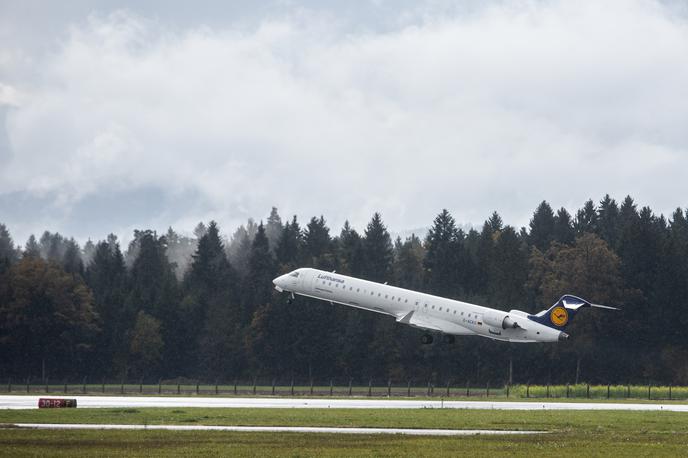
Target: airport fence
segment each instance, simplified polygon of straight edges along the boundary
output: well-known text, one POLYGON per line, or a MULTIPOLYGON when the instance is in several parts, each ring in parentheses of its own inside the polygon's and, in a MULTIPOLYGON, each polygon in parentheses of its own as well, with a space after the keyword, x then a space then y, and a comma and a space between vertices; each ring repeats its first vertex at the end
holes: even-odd
POLYGON ((74 394, 97 395, 232 396, 284 396, 345 397, 444 398, 567 399, 608 399, 619 400, 626 399, 667 400, 688 400, 688 387, 680 386, 572 384, 568 385, 536 385, 526 384, 510 385, 485 383, 480 385, 468 381, 464 382, 449 381, 441 384, 430 381, 423 383, 411 380, 401 383, 390 380, 382 383, 371 379, 367 384, 330 380, 326 383, 311 381, 304 382, 288 381, 241 381, 209 383, 205 382, 162 380, 155 384, 129 381, 89 383, 84 379, 81 383, 25 380, 21 381, 8 379, 6 384, 0 387, 0 392, 11 394, 74 394))

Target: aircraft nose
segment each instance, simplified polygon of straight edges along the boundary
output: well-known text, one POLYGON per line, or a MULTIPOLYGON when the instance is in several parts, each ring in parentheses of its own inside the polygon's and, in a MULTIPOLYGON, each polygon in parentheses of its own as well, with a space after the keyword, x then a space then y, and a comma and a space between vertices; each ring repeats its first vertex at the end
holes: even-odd
POLYGON ((275 285, 275 289, 276 289, 281 292, 283 290, 285 283, 285 279, 287 275, 282 275, 273 279, 273 284, 275 285))

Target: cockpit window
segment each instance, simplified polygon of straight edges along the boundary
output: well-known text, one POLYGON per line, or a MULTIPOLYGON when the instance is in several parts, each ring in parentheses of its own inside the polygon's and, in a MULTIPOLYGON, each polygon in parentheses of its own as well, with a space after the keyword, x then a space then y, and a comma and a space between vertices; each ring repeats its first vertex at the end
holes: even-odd
POLYGON ((288 275, 291 277, 295 277, 295 278, 299 276, 299 272, 292 272, 292 273, 288 275))

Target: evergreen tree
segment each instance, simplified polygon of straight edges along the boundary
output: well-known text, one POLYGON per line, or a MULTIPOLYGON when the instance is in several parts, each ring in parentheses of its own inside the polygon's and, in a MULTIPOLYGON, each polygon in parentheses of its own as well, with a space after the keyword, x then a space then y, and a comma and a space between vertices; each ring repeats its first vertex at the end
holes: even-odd
POLYGON ((403 242, 398 238, 395 244, 395 260, 394 264, 395 280, 396 284, 403 288, 415 290, 422 290, 423 284, 423 260, 425 256, 425 251, 421 241, 414 233, 403 242))
POLYGON ((268 218, 265 226, 265 230, 270 246, 271 252, 275 253, 276 248, 279 244, 283 229, 282 221, 276 207, 272 207, 271 212, 268 218))
POLYGON ((312 217, 307 226, 304 235, 304 248, 306 263, 308 266, 326 270, 333 270, 335 267, 334 255, 332 251, 332 242, 326 222, 323 216, 319 218, 312 217))
POLYGON ((65 241, 65 250, 61 262, 63 269, 68 273, 83 275, 84 271, 84 265, 81 258, 81 251, 76 241, 72 237, 71 239, 65 241))
POLYGON ((301 229, 298 223, 296 215, 294 215, 291 223, 287 223, 282 230, 276 252, 276 257, 279 264, 285 267, 284 271, 290 271, 297 267, 303 243, 301 229))
POLYGON ((269 303, 272 296, 273 286, 272 281, 277 275, 277 269, 275 261, 270 251, 269 244, 262 222, 258 227, 257 232, 252 244, 248 262, 248 274, 244 283, 243 306, 244 307, 242 321, 245 325, 249 324, 256 309, 260 306, 269 303))
POLYGON ((568 211, 562 207, 557 212, 556 216, 555 216, 553 232, 554 240, 563 244, 569 244, 573 243, 575 236, 572 219, 568 211))
POLYGON ((447 210, 443 210, 435 219, 432 227, 429 231, 425 241, 426 255, 424 261, 426 288, 432 293, 449 297, 455 297, 461 289, 461 258, 463 249, 461 235, 455 224, 455 220, 447 210))
POLYGON ((40 257, 40 247, 34 235, 32 233, 26 243, 23 255, 23 257, 40 257))
POLYGON ((619 208, 615 200, 613 199, 607 194, 601 202, 598 208, 597 232, 603 240, 604 240, 613 247, 617 247, 619 232, 618 226, 619 224, 619 208))
POLYGON ((584 207, 577 212, 574 227, 576 234, 580 235, 587 232, 590 233, 597 233, 597 225, 598 215, 593 201, 590 199, 584 203, 584 207))
POLYGON ((2 265, 8 266, 18 260, 18 254, 14 247, 14 243, 11 236, 9 232, 4 224, 0 223, 0 270, 2 265))
POLYGON ((541 251, 546 250, 549 246, 550 242, 554 240, 555 218, 554 213, 551 207, 546 201, 542 201, 536 210, 529 224, 530 230, 529 243, 541 251))
POLYGON ((127 332, 133 325, 135 314, 131 308, 126 306, 127 286, 127 274, 122 253, 117 238, 114 234, 110 234, 106 241, 99 242, 95 247, 93 258, 85 273, 86 280, 94 295, 94 308, 101 320, 102 326, 102 332, 98 337, 96 348, 97 360, 96 369, 104 375, 125 375, 129 349, 127 338, 127 332))
POLYGON ((369 280, 379 282, 386 282, 391 280, 392 274, 393 248, 390 235, 382 221, 380 214, 376 212, 367 226, 364 232, 364 237, 362 241, 364 258, 362 276, 369 280))
POLYGON ((348 275, 359 276, 363 274, 364 268, 364 258, 365 254, 362 240, 357 231, 350 226, 346 220, 339 237, 339 251, 340 271, 348 275))

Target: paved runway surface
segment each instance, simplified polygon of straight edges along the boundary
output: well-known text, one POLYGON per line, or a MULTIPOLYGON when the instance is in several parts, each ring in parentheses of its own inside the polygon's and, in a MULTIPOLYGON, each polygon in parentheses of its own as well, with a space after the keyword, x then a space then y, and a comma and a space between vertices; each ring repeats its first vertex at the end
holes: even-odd
POLYGON ((408 400, 362 399, 358 398, 342 399, 273 398, 269 397, 253 398, 193 397, 80 396, 70 396, 0 395, 0 409, 22 409, 37 408, 40 397, 77 399, 78 408, 111 408, 180 407, 265 408, 344 408, 367 409, 409 409, 432 408, 516 410, 606 410, 665 411, 688 412, 688 404, 669 404, 593 402, 504 402, 453 400, 449 401, 435 400, 408 400))
POLYGON ((520 431, 498 430, 465 430, 431 429, 378 428, 353 428, 331 427, 277 427, 261 426, 257 427, 249 426, 214 426, 192 425, 137 425, 73 424, 37 424, 23 423, 21 424, 11 424, 9 427, 31 429, 79 429, 102 430, 160 430, 183 431, 221 431, 244 432, 287 432, 310 433, 359 434, 389 434, 435 436, 497 435, 510 435, 543 434, 547 431, 520 431))

